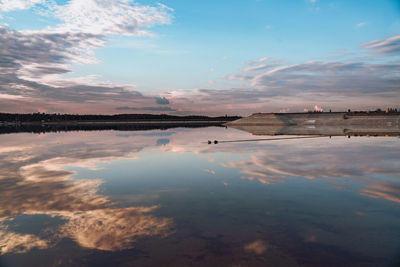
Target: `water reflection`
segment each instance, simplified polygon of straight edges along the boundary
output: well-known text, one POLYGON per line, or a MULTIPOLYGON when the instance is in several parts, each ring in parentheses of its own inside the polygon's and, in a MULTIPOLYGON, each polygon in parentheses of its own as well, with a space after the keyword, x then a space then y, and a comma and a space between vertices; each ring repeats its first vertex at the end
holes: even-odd
POLYGON ((111 251, 131 248, 133 242, 136 238, 144 236, 163 235, 168 235, 167 231, 171 226, 173 220, 165 218, 160 218, 147 214, 157 208, 156 205, 151 207, 134 207, 114 209, 113 208, 92 210, 85 212, 76 212, 72 214, 64 214, 64 217, 68 219, 68 223, 61 227, 62 236, 71 237, 82 247, 96 249, 111 251))
MULTIPOLYGON (((157 206, 120 208, 106 196, 99 193, 99 187, 103 181, 99 179, 73 179, 74 172, 65 170, 62 166, 71 165, 96 170, 98 162, 107 162, 120 159, 136 159, 131 153, 141 151, 143 143, 139 146, 134 144, 129 146, 118 142, 112 144, 93 139, 83 146, 80 140, 63 135, 62 143, 55 135, 35 139, 31 146, 17 146, 3 147, 0 164, 0 242, 1 254, 10 253, 24 253, 33 248, 45 249, 63 238, 69 238, 74 240, 82 247, 104 250, 118 250, 130 248, 139 236, 166 235, 172 224, 172 219, 153 216, 151 212, 158 208, 157 206), (53 217, 61 217, 66 223, 57 229, 46 229, 52 232, 52 240, 47 240, 32 234, 21 234, 10 231, 4 222, 22 214, 29 215, 43 214, 53 217)), ((32 135, 26 137, 32 140, 32 135)))
POLYGON ((22 234, 9 231, 6 226, 0 224, 0 254, 13 253, 23 253, 27 252, 33 248, 46 249, 49 245, 47 240, 43 240, 36 236, 31 234, 22 234))
MULTIPOLYGON (((348 138, 343 137, 251 143, 206 144, 207 139, 228 140, 250 138, 248 133, 222 128, 194 129, 174 129, 159 131, 113 132, 80 132, 40 135, 22 134, 0 135, 0 253, 4 258, 24 261, 23 256, 36 255, 35 251, 46 250, 49 255, 56 255, 57 248, 67 255, 77 251, 89 262, 96 262, 91 257, 100 257, 99 252, 109 253, 103 263, 112 265, 117 258, 123 257, 127 262, 138 265, 162 265, 165 261, 182 266, 191 264, 198 265, 304 265, 393 263, 398 252, 400 227, 400 167, 399 138, 348 138), (33 227, 35 218, 41 223, 33 227), (66 244, 65 240, 72 241, 73 246, 66 244)), ((82 264, 79 256, 71 264, 82 264)))
POLYGON ((268 248, 268 245, 262 240, 257 240, 255 241, 250 243, 244 246, 244 250, 249 253, 253 253, 257 255, 261 255, 261 254, 265 253, 268 248))
POLYGON ((396 202, 400 204, 400 186, 399 182, 391 182, 387 181, 385 182, 379 182, 373 183, 367 186, 365 189, 361 190, 361 194, 374 198, 382 198, 387 200, 396 202))
MULTIPOLYGON (((299 140, 282 143, 270 143, 261 145, 262 149, 244 161, 234 161, 223 163, 223 166, 230 168, 238 168, 245 178, 254 181, 258 181, 264 184, 270 184, 278 182, 282 182, 292 177, 301 177, 309 179, 328 178, 352 178, 358 180, 362 179, 366 182, 374 182, 373 175, 383 175, 387 177, 400 178, 400 171, 399 153, 396 141, 377 139, 373 140, 369 139, 365 141, 361 139, 351 141, 341 138, 336 140, 327 139, 299 140)), ((396 188, 392 186, 392 190, 399 192, 396 188)))

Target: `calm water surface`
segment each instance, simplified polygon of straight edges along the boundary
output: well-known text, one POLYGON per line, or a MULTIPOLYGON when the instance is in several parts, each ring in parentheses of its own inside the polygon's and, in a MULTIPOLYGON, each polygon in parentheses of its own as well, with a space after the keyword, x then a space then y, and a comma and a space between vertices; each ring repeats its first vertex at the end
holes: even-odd
POLYGON ((231 129, 212 127, 210 128, 120 132, 116 131, 75 132, 40 134, 9 134, 0 136, 0 266, 256 266, 396 266, 400 264, 400 138, 370 137, 349 138, 341 137, 206 145, 207 139, 228 140, 254 138, 250 134, 231 129))

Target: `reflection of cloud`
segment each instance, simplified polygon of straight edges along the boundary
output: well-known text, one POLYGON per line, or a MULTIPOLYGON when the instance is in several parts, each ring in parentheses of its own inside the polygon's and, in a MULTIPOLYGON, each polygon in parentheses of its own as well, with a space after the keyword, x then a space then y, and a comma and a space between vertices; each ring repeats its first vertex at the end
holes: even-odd
POLYGON ((311 242, 315 242, 317 241, 317 237, 314 235, 309 235, 305 237, 304 241, 307 243, 311 242))
POLYGON ((34 170, 30 170, 30 174, 35 178, 23 180, 12 178, 0 180, 0 218, 5 218, 15 216, 21 214, 45 214, 50 212, 69 211, 84 211, 101 208, 110 205, 108 198, 104 196, 96 194, 98 187, 101 182, 98 180, 85 180, 75 181, 67 178, 72 174, 64 171, 57 172, 35 168, 34 170))
POLYGON ((295 143, 280 143, 279 145, 271 144, 265 145, 263 149, 257 148, 260 152, 252 157, 248 160, 242 161, 223 163, 223 167, 234 168, 239 168, 246 179, 258 181, 265 184, 280 182, 284 181, 287 177, 303 177, 308 179, 338 177, 345 177, 364 176, 374 174, 386 174, 396 177, 400 177, 399 169, 396 160, 397 150, 392 147, 383 146, 379 148, 375 145, 366 145, 362 147, 350 144, 343 143, 332 146, 324 141, 312 140, 314 141, 300 141, 304 145, 299 145, 295 143), (316 145, 314 146, 307 142, 312 142, 316 145))
POLYGON ((395 182, 390 182, 386 181, 388 182, 379 182, 368 185, 366 189, 361 190, 361 194, 374 198, 383 198, 387 200, 392 201, 399 203, 400 203, 400 184, 395 182))
POLYGON ((17 151, 24 151, 22 150, 27 149, 30 147, 28 146, 8 146, 4 147, 1 147, 0 150, 0 154, 3 153, 7 153, 17 151))
POLYGON ((133 243, 138 237, 158 235, 166 232, 172 223, 172 219, 162 218, 158 218, 154 216, 145 214, 157 208, 156 206, 143 208, 143 207, 136 208, 136 207, 113 209, 107 209, 93 210, 82 213, 76 213, 66 216, 69 222, 62 226, 60 230, 63 236, 70 237, 83 247, 95 249, 111 251, 131 248, 133 243))
POLYGON ((169 144, 170 140, 165 138, 166 139, 162 138, 164 139, 158 139, 157 142, 157 146, 164 146, 169 144))
MULTIPOLYGON (((118 250, 130 248, 137 239, 143 236, 166 235, 172 224, 172 219, 157 217, 151 214, 158 206, 144 207, 132 207, 116 208, 116 203, 98 192, 102 180, 71 179, 72 172, 63 169, 64 165, 85 167, 96 169, 96 162, 130 158, 137 158, 130 153, 141 150, 148 137, 144 137, 139 147, 131 142, 119 142, 119 138, 114 139, 104 138, 110 133, 97 133, 93 139, 89 138, 85 146, 80 145, 80 135, 75 135, 78 139, 70 138, 69 134, 64 134, 63 144, 52 142, 52 138, 60 138, 50 135, 34 138, 31 143, 36 144, 22 151, 10 140, 10 149, 4 149, 9 152, 0 154, 0 222, 6 220, 12 220, 14 216, 25 214, 43 214, 52 217, 61 217, 65 223, 57 229, 51 229, 56 237, 52 242, 41 237, 42 232, 36 236, 11 232, 6 228, 0 228, 0 253, 22 253, 34 248, 44 249, 55 244, 62 238, 70 238, 74 240, 81 246, 94 249, 109 250, 118 250), (21 155, 25 155, 25 159, 21 159, 21 155)), ((27 134, 27 140, 33 137, 27 134)), ((156 140, 150 140, 153 145, 156 140)))
POLYGON ((251 181, 257 181, 264 184, 271 184, 284 181, 293 177, 301 177, 309 179, 332 178, 361 179, 369 184, 366 188, 361 190, 361 194, 374 198, 381 198, 400 203, 400 183, 392 181, 384 182, 376 182, 373 177, 375 175, 381 175, 392 178, 400 178, 400 170, 398 160, 399 156, 397 147, 390 142, 386 143, 386 140, 380 139, 373 142, 363 139, 362 145, 355 140, 351 143, 336 138, 334 144, 322 140, 287 142, 282 142, 278 144, 260 144, 256 147, 242 148, 244 152, 248 150, 255 149, 258 153, 245 160, 233 161, 222 163, 222 166, 229 168, 238 168, 243 177, 251 181))
POLYGON ((213 170, 208 169, 204 169, 204 171, 209 173, 213 175, 215 175, 215 171, 213 170))
POLYGON ((268 247, 268 246, 264 241, 260 240, 256 240, 256 241, 250 243, 244 246, 244 250, 249 253, 254 253, 252 254, 260 255, 267 251, 268 247))
POLYGON ((48 241, 40 239, 36 236, 29 234, 21 234, 13 232, 8 231, 4 226, 0 225, 0 255, 8 253, 24 253, 32 249, 32 248, 45 249, 49 246, 48 241))

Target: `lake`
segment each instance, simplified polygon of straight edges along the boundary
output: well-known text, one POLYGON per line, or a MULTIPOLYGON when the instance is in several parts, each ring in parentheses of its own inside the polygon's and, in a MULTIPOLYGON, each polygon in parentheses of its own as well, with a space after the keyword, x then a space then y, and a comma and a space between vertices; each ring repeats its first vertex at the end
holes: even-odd
POLYGON ((281 138, 286 136, 257 137, 242 131, 221 127, 202 128, 178 128, 163 130, 133 131, 83 131, 39 134, 19 133, 0 135, 0 266, 257 266, 400 266, 400 139, 396 137, 324 137, 248 142, 207 144, 207 140, 233 140, 263 138, 281 138))

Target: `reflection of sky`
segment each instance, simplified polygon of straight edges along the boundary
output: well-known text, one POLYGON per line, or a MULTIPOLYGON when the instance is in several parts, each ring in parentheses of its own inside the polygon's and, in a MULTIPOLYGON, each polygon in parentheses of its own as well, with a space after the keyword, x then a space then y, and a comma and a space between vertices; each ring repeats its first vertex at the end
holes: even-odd
POLYGON ((274 253, 274 241, 249 234, 257 221, 262 224, 274 229, 269 235, 280 242, 290 234, 293 244, 286 244, 289 255, 301 241, 310 246, 319 242, 342 249, 361 252, 375 250, 380 255, 392 255, 395 235, 382 235, 382 240, 390 238, 385 250, 372 245, 377 237, 372 237, 360 248, 352 241, 341 239, 346 233, 361 239, 367 229, 379 231, 385 221, 391 231, 399 230, 400 179, 399 144, 396 138, 328 138, 245 143, 206 144, 206 140, 228 140, 248 138, 247 133, 229 129, 212 127, 197 129, 176 129, 164 131, 132 132, 78 132, 40 135, 18 134, 1 136, 0 167, 0 253, 6 255, 17 253, 23 254, 36 249, 50 249, 66 239, 73 240, 79 247, 107 251, 131 249, 145 238, 190 238, 184 234, 187 228, 206 227, 210 221, 209 232, 227 231, 218 224, 231 223, 230 236, 225 232, 229 244, 240 238, 241 253, 251 257, 274 253), (14 225, 30 225, 34 215, 50 222, 38 230, 28 231, 29 227, 14 227, 14 225), (241 239, 233 229, 235 225, 248 234, 241 239), (379 218, 368 219, 373 212, 379 212, 379 218), (253 222, 245 221, 245 216, 252 216, 253 222), (356 226, 358 231, 348 231, 356 226), (342 218, 340 222, 332 217, 342 218), (357 218, 364 218, 362 224, 357 218))

